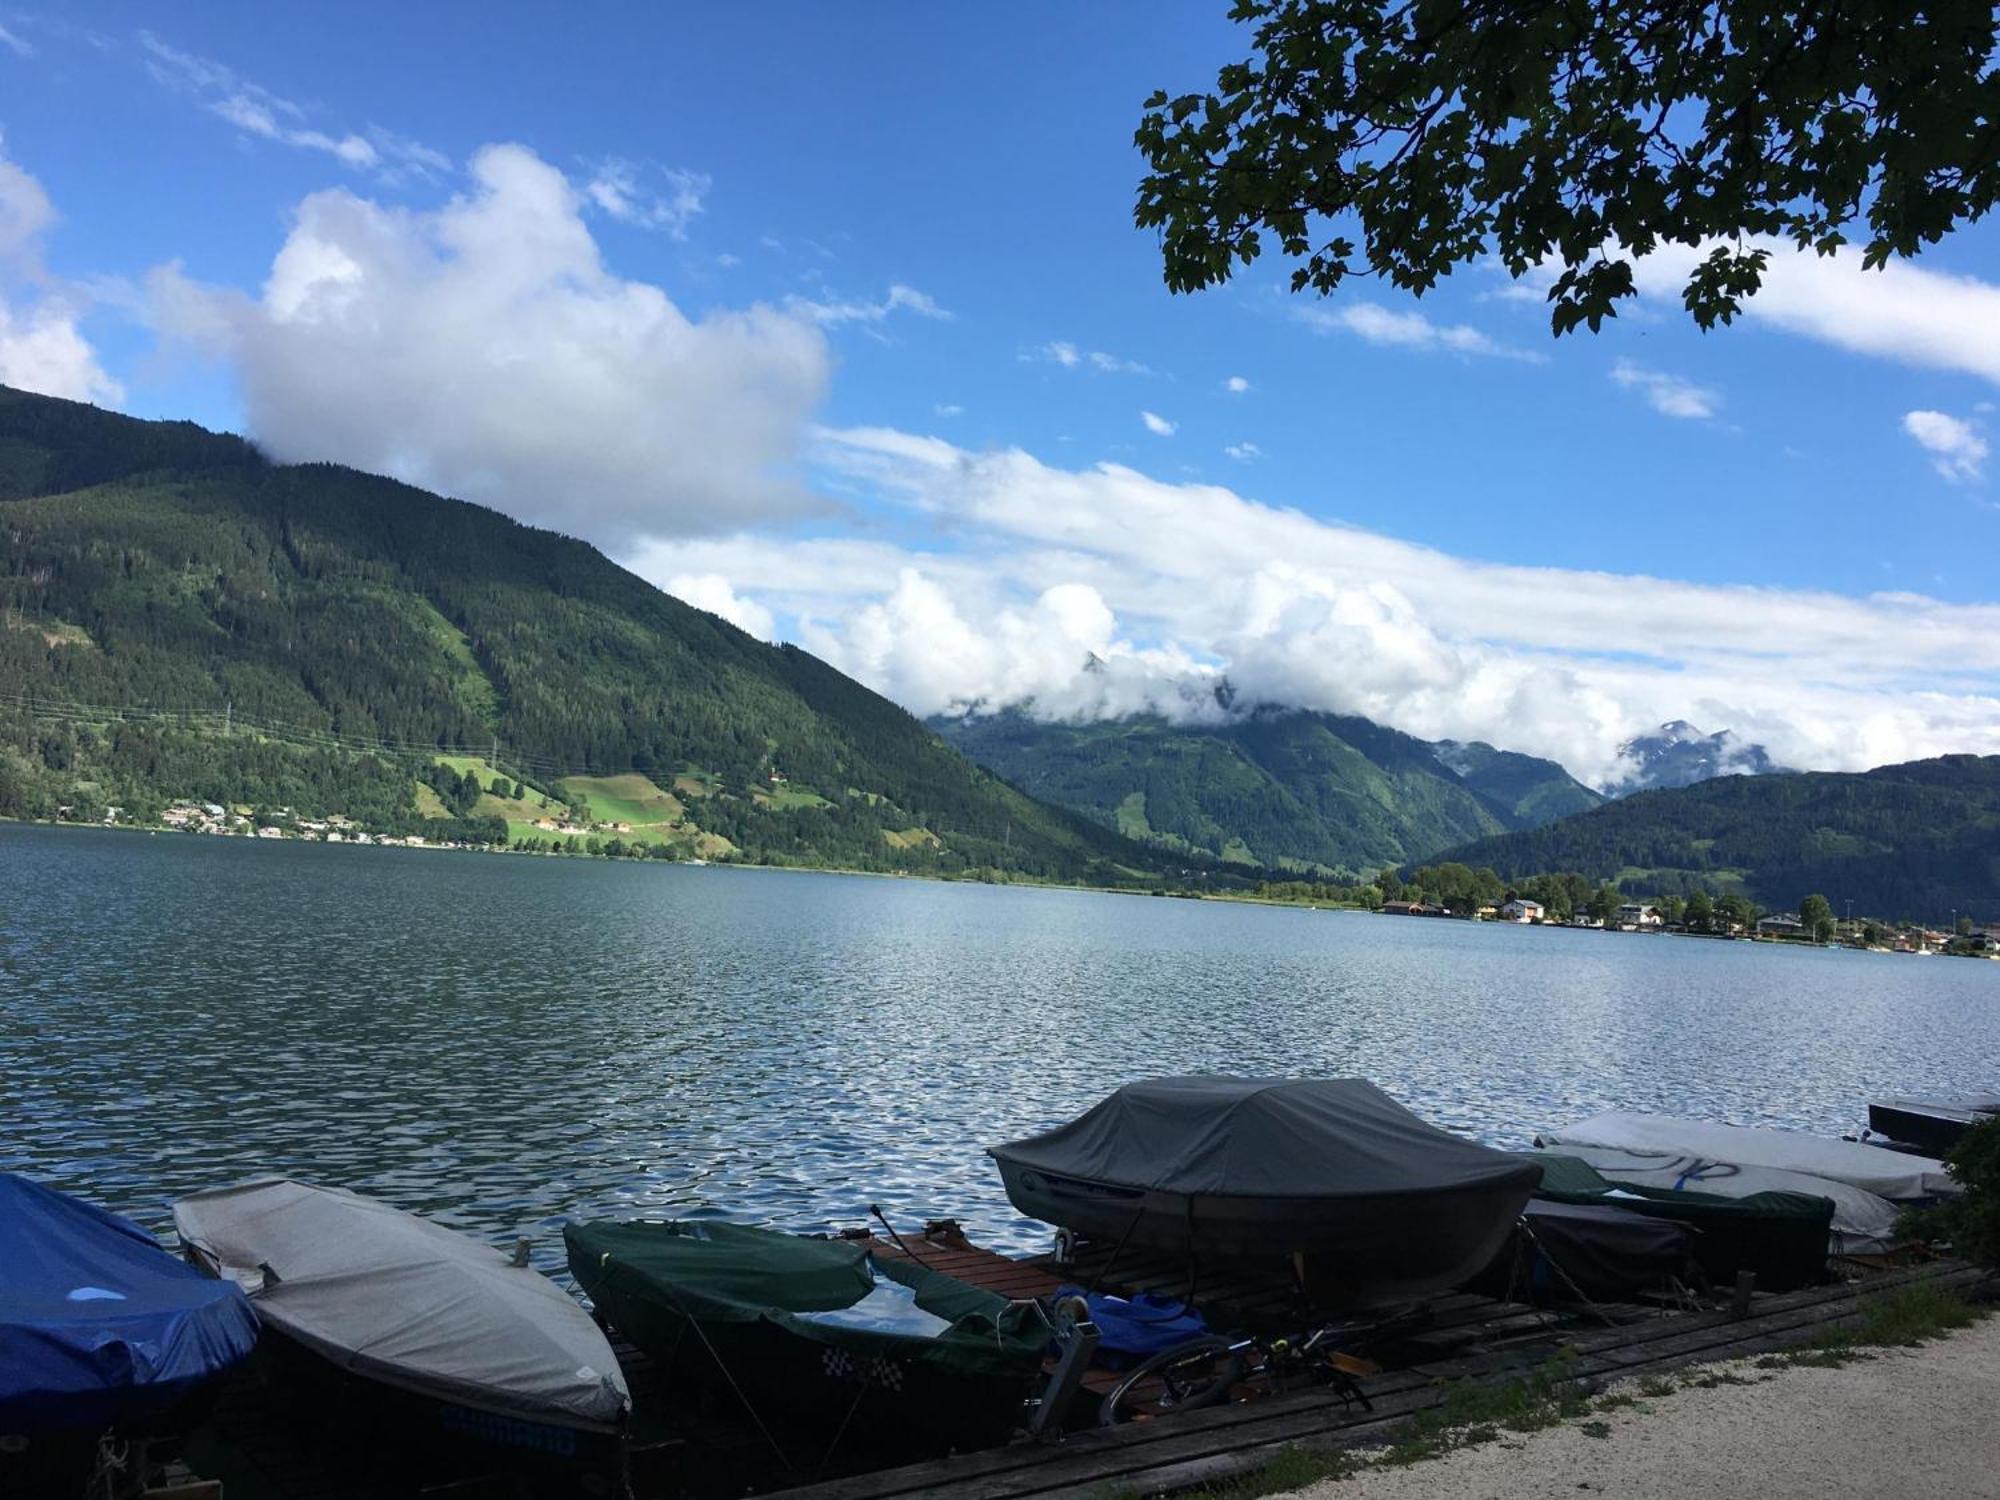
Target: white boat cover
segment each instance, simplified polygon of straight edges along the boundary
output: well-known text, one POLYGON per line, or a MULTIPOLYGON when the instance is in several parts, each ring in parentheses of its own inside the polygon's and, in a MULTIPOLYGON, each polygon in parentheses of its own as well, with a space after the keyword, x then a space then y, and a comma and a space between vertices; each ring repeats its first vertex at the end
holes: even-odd
POLYGON ((1685 1154, 1720 1162, 1792 1172, 1843 1183, 1894 1201, 1910 1201, 1958 1194, 1959 1188, 1941 1162, 1864 1144, 1820 1138, 1794 1131, 1736 1126, 1638 1113, 1608 1112, 1554 1131, 1544 1131, 1540 1138, 1551 1147, 1594 1146, 1641 1152, 1685 1154))
POLYGON ((612 1432, 621 1424, 631 1401, 611 1346, 580 1304, 551 1280, 487 1244, 363 1196, 282 1179, 267 1179, 191 1195, 173 1207, 179 1237, 207 1267, 243 1286, 262 1321, 357 1375, 467 1407, 562 1427, 612 1432))
POLYGON ((1690 1153, 1625 1151, 1614 1148, 1582 1146, 1565 1141, 1559 1148, 1562 1154, 1585 1161, 1605 1178, 1624 1185, 1698 1192, 1739 1199, 1769 1191, 1809 1194, 1831 1200, 1834 1205, 1828 1249, 1830 1255, 1883 1253, 1900 1241, 1895 1228, 1901 1209, 1895 1203, 1863 1189, 1804 1173, 1725 1162, 1690 1153))

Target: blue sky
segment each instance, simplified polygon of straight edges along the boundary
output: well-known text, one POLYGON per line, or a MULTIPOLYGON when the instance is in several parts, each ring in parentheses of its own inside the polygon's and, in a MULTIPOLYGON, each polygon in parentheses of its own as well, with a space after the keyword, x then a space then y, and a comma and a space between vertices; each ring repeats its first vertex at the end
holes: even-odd
POLYGON ((1676 308, 1673 272, 1606 334, 1551 340, 1538 294, 1484 268, 1462 272, 1421 303, 1368 284, 1323 303, 1285 295, 1275 262, 1194 298, 1165 292, 1152 239, 1131 228, 1139 102, 1153 86, 1202 87, 1243 45, 1220 5, 648 8, 568 27, 537 6, 209 6, 0 9, 0 152, 47 204, 0 272, 18 348, 5 378, 251 433, 283 457, 330 457, 385 469, 587 536, 665 585, 762 633, 795 638, 920 710, 1031 697, 1054 712, 1187 707, 1219 671, 1275 700, 1366 712, 1424 734, 1483 735, 1608 775, 1617 738, 1663 716, 1754 732, 1796 763, 1852 765, 1951 748, 2000 749, 1992 560, 2000 519, 1985 459, 2000 361, 1995 229, 1962 232, 1895 287, 1830 266, 1791 268, 1772 312, 1704 336, 1676 308), (60 323, 88 347, 21 352, 23 330, 60 323), (1117 687, 1074 681, 1086 649, 1113 661, 1117 687))

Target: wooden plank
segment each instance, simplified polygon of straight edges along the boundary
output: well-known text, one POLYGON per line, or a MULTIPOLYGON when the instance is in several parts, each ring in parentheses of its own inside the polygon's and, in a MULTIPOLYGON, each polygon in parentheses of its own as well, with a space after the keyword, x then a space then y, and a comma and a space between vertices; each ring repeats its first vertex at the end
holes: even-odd
MULTIPOLYGON (((1163 1473, 1174 1464, 1253 1466, 1258 1452, 1337 1432, 1353 1442, 1443 1398, 1443 1377, 1471 1378, 1521 1367, 1518 1358, 1485 1354, 1422 1373, 1401 1372, 1366 1383, 1377 1410, 1371 1414, 1340 1408, 1331 1394, 1315 1392, 1188 1414, 1169 1424, 1076 1434, 1060 1448, 1019 1446, 889 1471, 789 1493, 797 1500, 851 1500, 861 1496, 964 1495, 968 1500, 1059 1493, 1071 1482, 1093 1487, 1139 1474, 1163 1473)), ((1984 1278, 1974 1270, 1942 1264, 1855 1285, 1814 1288, 1767 1300, 1758 1317, 1733 1323, 1721 1315, 1669 1315, 1569 1343, 1579 1351, 1579 1377, 1614 1378, 1639 1370, 1727 1357, 1729 1350, 1808 1336, 1814 1328, 1857 1316, 1860 1300, 1919 1280, 1971 1286, 1984 1278)))
MULTIPOLYGON (((1263 1420, 1228 1433, 1226 1442, 1215 1442, 1220 1434, 1191 1434, 1087 1456, 1073 1449, 1063 1462, 1055 1462, 995 1484, 950 1484, 947 1491, 966 1500, 1001 1500, 1023 1496, 1080 1496, 1100 1492, 1110 1483, 1152 1492, 1253 1468, 1283 1448, 1299 1442, 1337 1442, 1342 1446, 1387 1439, 1411 1415, 1442 1399, 1442 1392, 1409 1392, 1400 1400, 1333 1426, 1295 1420, 1263 1420)), ((1795 1325, 1730 1346, 1731 1354, 1778 1347, 1809 1331, 1838 1321, 1822 1306, 1779 1315, 1795 1325)), ((1713 1357, 1682 1352, 1653 1363, 1662 1368, 1713 1357)), ((911 1497, 945 1490, 910 1490, 911 1497)))
MULTIPOLYGON (((864 1477, 866 1482, 896 1485, 900 1474, 921 1485, 923 1471, 942 1469, 960 1483, 977 1473, 1031 1468, 1049 1462, 1047 1450, 1016 1446, 864 1477)), ((1646 1341, 1729 1324, 1721 1314, 1695 1314, 1656 1318, 1635 1327, 1608 1330, 1568 1341, 1580 1350, 1646 1341)), ((1858 1292, 1873 1293, 1936 1274, 1933 1268, 1915 1268, 1907 1272, 1878 1279, 1861 1288, 1837 1285, 1806 1289, 1777 1298, 1763 1299, 1764 1309, 1778 1311, 1852 1298, 1858 1292)), ((1473 1357, 1408 1373, 1409 1384, 1378 1379, 1368 1382, 1371 1395, 1393 1396, 1395 1391, 1442 1379, 1472 1376, 1493 1369, 1519 1367, 1519 1356, 1473 1357)), ((1260 1418, 1256 1410, 1242 1405, 1186 1415, 1173 1423, 1176 1432, 1186 1430, 1187 1424, 1232 1426, 1260 1418)), ((1122 1441, 1148 1441, 1153 1435, 1129 1429, 1105 1436, 1122 1441)), ((1324 1408, 1332 1398, 1310 1394, 1302 1398, 1280 1398, 1324 1408)), ((857 1494, 921 1492, 877 1487, 853 1490, 857 1494)), ((1476 1300, 1459 1303, 1458 1311, 1472 1310, 1476 1300)))
MULTIPOLYGON (((1139 1462, 1091 1464, 1080 1485, 1065 1464, 1048 1465, 1005 1490, 967 1490, 968 1500, 998 1496, 1052 1496, 1089 1493, 1113 1480, 1152 1491, 1183 1483, 1204 1482, 1255 1467, 1283 1447, 1304 1441, 1337 1442, 1344 1446, 1385 1436, 1388 1429, 1427 1403, 1404 1398, 1393 1415, 1379 1402, 1377 1415, 1317 1428, 1293 1422, 1260 1423, 1255 1430, 1235 1430, 1231 1446, 1201 1453, 1199 1443, 1166 1442, 1123 1455, 1139 1462)), ((1731 1325, 1747 1335, 1720 1342, 1688 1340, 1652 1341, 1653 1356, 1642 1365, 1609 1366, 1606 1354, 1580 1364, 1579 1379, 1626 1378, 1644 1368, 1663 1369, 1740 1357, 1794 1345, 1824 1328, 1858 1321, 1863 1294, 1845 1301, 1821 1302, 1782 1312, 1765 1319, 1731 1325)), ((1967 1268, 1938 1278, 1943 1284, 1973 1286, 1987 1278, 1967 1268)))

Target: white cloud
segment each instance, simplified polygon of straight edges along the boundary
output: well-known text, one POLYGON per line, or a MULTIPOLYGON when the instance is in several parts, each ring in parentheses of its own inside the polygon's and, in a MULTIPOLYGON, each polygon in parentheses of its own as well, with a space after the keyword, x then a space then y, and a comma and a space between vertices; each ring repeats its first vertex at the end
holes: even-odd
POLYGON ((1255 461, 1263 456, 1263 452, 1257 444, 1247 441, 1225 446, 1223 452, 1229 457, 1237 461, 1246 463, 1255 461))
POLYGON ((772 640, 775 636, 775 622, 771 611, 755 601, 738 595, 721 574, 675 574, 660 586, 668 593, 697 608, 715 614, 760 640, 772 640))
POLYGON ((26 58, 36 55, 36 50, 29 42, 0 25, 0 45, 12 51, 18 56, 26 58))
POLYGON ((962 405, 953 403, 941 403, 934 406, 934 414, 943 417, 955 417, 963 414, 965 409, 962 405))
POLYGON ((328 155, 352 168, 373 171, 389 181, 408 176, 431 178, 450 168, 450 159, 430 146, 376 126, 363 133, 330 133, 311 125, 303 107, 247 79, 223 63, 173 47, 151 32, 140 32, 139 40, 148 70, 162 85, 196 99, 202 107, 246 134, 277 143, 328 155))
POLYGON ((684 240, 691 222, 705 211, 705 198, 713 183, 709 176, 684 169, 659 168, 656 175, 665 186, 657 189, 648 184, 649 175, 640 165, 618 158, 611 158, 597 164, 583 192, 593 206, 618 222, 663 232, 676 240, 684 240))
POLYGON ((1230 394, 1245 394, 1251 389, 1251 382, 1245 377, 1238 375, 1231 375, 1224 382, 1224 387, 1230 394))
POLYGON ((78 325, 76 308, 58 297, 43 296, 19 311, 0 297, 0 384, 70 399, 113 405, 123 398, 123 388, 104 371, 78 325))
POLYGON ((57 218, 52 203, 37 179, 0 153, 0 383, 62 398, 114 404, 123 398, 122 388, 103 368, 80 326, 83 298, 47 274, 41 263, 41 240, 57 218))
POLYGON ((1542 354, 1499 343, 1482 331, 1465 324, 1440 325, 1418 311, 1396 311, 1373 303, 1356 301, 1333 307, 1310 303, 1291 304, 1292 316, 1319 333, 1347 332, 1374 345, 1430 352, 1505 358, 1537 363, 1544 361, 1542 354))
POLYGON ((690 318, 657 287, 610 274, 582 217, 582 198, 562 174, 523 146, 487 146, 471 162, 471 190, 428 213, 388 207, 337 189, 307 196, 258 296, 203 288, 168 266, 149 278, 152 316, 167 331, 205 344, 228 359, 239 382, 251 435, 282 460, 328 459, 390 474, 617 545, 639 534, 715 530, 822 509, 792 472, 806 424, 827 386, 830 358, 823 334, 806 319, 762 305, 690 318))
POLYGON ((1145 364, 1104 351, 1085 351, 1071 341, 1055 340, 1025 352, 1020 357, 1025 362, 1049 362, 1065 368, 1087 367, 1100 373, 1150 375, 1154 372, 1145 364))
MULTIPOLYGON (((1860 353, 1922 366, 1961 371, 2000 384, 2000 286, 1974 277, 1927 269, 1915 262, 1893 260, 1876 272, 1862 269, 1860 252, 1848 247, 1826 258, 1779 241, 1751 241, 1771 255, 1761 291, 1742 304, 1747 319, 1860 353)), ((1635 261, 1636 282, 1645 296, 1678 302, 1689 273, 1706 252, 1670 245, 1635 261)))
POLYGON ((4 138, 0 138, 0 263, 10 262, 31 267, 38 266, 38 241, 56 219, 53 205, 38 180, 4 155, 4 138))
POLYGON ((1789 765, 1851 769, 1961 749, 2000 754, 2000 604, 1955 605, 1904 593, 1858 597, 1472 562, 1362 529, 1252 502, 1221 486, 1166 483, 1119 464, 1061 470, 1018 450, 975 452, 935 439, 872 428, 823 434, 819 459, 950 542, 950 550, 877 540, 795 541, 747 533, 655 545, 632 559, 646 577, 714 572, 794 624, 793 639, 921 713, 1033 699, 1044 714, 1091 715, 1148 708, 1185 717, 1218 713, 1212 690, 1225 673, 1243 704, 1265 702, 1358 713, 1426 737, 1476 738, 1559 759, 1588 780, 1615 775, 1618 743, 1674 717, 1731 729, 1789 765))
POLYGON ((1142 410, 1139 415, 1143 424, 1153 435, 1164 437, 1171 436, 1177 431, 1177 424, 1164 418, 1149 410, 1142 410))
POLYGON ((787 309, 822 326, 831 327, 852 322, 868 324, 880 323, 896 311, 907 311, 918 316, 939 321, 951 321, 955 316, 926 293, 906 285, 894 284, 880 302, 838 301, 818 301, 796 296, 786 298, 787 309))
POLYGON ((1990 453, 1989 442, 1969 422, 1941 412, 1914 409, 1906 414, 1902 421, 1903 430, 1927 452, 1936 471, 1949 482, 1975 481, 1982 477, 1984 464, 1990 453))
POLYGON ((1618 385, 1639 390, 1657 412, 1670 417, 1685 419, 1707 419, 1715 415, 1721 404, 1719 393, 1671 374, 1643 367, 1628 359, 1621 358, 1612 366, 1611 377, 1618 385))

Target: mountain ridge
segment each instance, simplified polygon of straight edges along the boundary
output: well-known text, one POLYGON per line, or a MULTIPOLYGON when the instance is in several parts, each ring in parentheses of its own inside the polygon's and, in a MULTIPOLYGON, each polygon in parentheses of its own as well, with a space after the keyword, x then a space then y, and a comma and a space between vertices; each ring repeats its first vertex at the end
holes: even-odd
MULTIPOLYGON (((670 783, 690 772, 684 824, 753 859, 956 874, 982 870, 1106 882, 1160 874, 1160 854, 1026 796, 970 763, 907 713, 795 646, 771 646, 658 590, 584 543, 389 479, 330 464, 274 465, 242 439, 0 387, 0 676, 15 693, 71 704, 141 704, 168 713, 221 712, 417 749, 414 761, 169 724, 94 723, 0 705, 0 813, 47 816, 59 804, 156 806, 173 797, 334 811, 332 798, 390 822, 438 810, 417 788, 442 758, 499 744, 525 760, 585 770, 634 768, 670 783)), ((490 793, 467 791, 461 812, 470 815, 490 793)))
POLYGON ((1478 743, 1449 746, 1463 772, 1436 745, 1357 716, 1272 707, 1237 713, 1214 722, 1177 723, 1154 714, 1085 721, 1043 720, 1020 705, 994 712, 932 718, 930 724, 974 759, 1029 793, 1166 848, 1197 851, 1229 861, 1347 877, 1425 857, 1469 836, 1504 831, 1601 800, 1555 764, 1478 743))
POLYGON ((1444 853, 1444 859, 1494 870, 1504 879, 1573 871, 1594 882, 1612 879, 1633 896, 1740 890, 1769 907, 1792 907, 1813 891, 1875 917, 1941 919, 1950 912, 2000 916, 2000 756, 1950 755, 1859 772, 1796 772, 1780 775, 1719 777, 1684 787, 1643 791, 1558 822, 1480 839, 1444 853))

